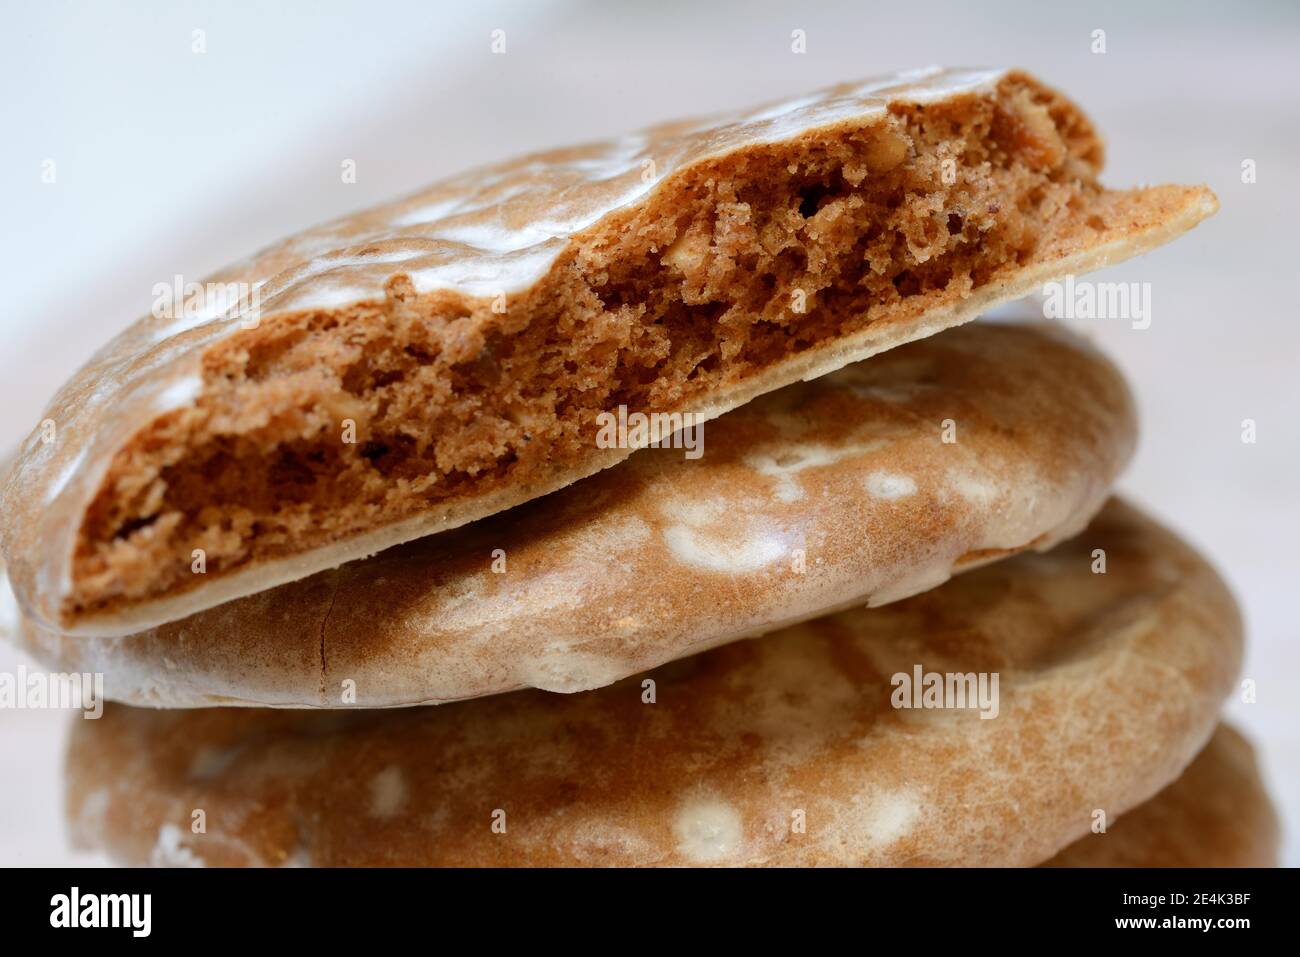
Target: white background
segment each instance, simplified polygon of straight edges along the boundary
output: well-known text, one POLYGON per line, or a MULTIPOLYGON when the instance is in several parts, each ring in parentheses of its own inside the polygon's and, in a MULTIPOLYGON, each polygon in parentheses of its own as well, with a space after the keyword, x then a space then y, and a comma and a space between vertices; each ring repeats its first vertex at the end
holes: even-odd
MULTIPOLYGON (((843 80, 924 64, 1024 66, 1080 100, 1109 139, 1108 182, 1209 182, 1223 202, 1219 215, 1173 245, 1098 278, 1152 283, 1153 327, 1140 332, 1112 319, 1086 327, 1128 373, 1141 402, 1142 445, 1120 487, 1211 555, 1242 601, 1251 642, 1245 673, 1258 681, 1258 704, 1230 704, 1230 713, 1261 747, 1269 782, 1287 824, 1286 862, 1300 864, 1300 638, 1294 597, 1300 590, 1299 402, 1300 340, 1294 297, 1300 218, 1299 14, 1292 4, 1158 3, 888 3, 516 3, 61 3, 45 0, 6 11, 0 38, 0 254, 4 295, 0 316, 0 449, 12 446, 36 424, 48 395, 98 346, 150 307, 152 285, 177 273, 196 278, 291 231, 408 190, 449 173, 524 151, 604 136, 659 120, 757 103, 843 80), (507 55, 491 54, 489 34, 506 30, 507 55), (793 29, 807 31, 807 54, 790 52, 793 29), (343 185, 339 164, 355 159, 359 180, 343 185), (1241 162, 1257 161, 1258 183, 1241 183, 1241 162), (1240 441, 1245 417, 1258 423, 1257 444, 1240 441), (1094 29, 1106 30, 1107 53, 1089 52, 1094 29), (190 50, 195 29, 206 30, 207 53, 190 50), (43 161, 56 162, 56 184, 41 183, 43 161)), ((86 860, 67 852, 59 818, 63 713, 3 711, 0 719, 0 864, 52 864, 86 860)), ((17 652, 0 645, 0 671, 17 667, 17 652)))

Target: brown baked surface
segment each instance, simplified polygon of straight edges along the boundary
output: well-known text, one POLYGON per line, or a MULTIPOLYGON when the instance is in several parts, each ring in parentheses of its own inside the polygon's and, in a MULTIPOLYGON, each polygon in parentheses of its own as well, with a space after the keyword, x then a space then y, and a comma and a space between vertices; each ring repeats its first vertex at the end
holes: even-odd
POLYGON ((882 604, 936 586, 952 574, 1031 546, 1044 548, 1081 529, 1100 507, 1135 444, 1134 406, 1118 370, 1090 346, 1055 327, 977 322, 763 396, 707 425, 701 458, 689 461, 682 450, 651 449, 568 488, 495 517, 121 639, 64 637, 24 622, 24 646, 55 671, 102 671, 108 696, 128 703, 167 707, 225 704, 330 707, 350 706, 376 707, 455 700, 531 686, 557 691, 583 691, 713 646, 856 603, 882 604), (953 423, 952 444, 942 441, 944 420, 953 423))
POLYGON ((928 864, 1032 865, 1045 860, 1089 830, 1094 808, 1119 817, 1176 779, 1209 737, 1241 661, 1240 621, 1232 598, 1211 568, 1178 538, 1114 500, 1083 534, 1048 553, 1026 553, 955 578, 943 587, 885 607, 844 612, 672 663, 652 673, 656 703, 643 703, 643 677, 573 696, 528 691, 431 708, 326 713, 225 708, 161 712, 111 704, 99 721, 75 720, 67 764, 67 811, 74 839, 126 863, 377 865, 928 864), (890 677, 918 665, 932 672, 998 672, 999 715, 986 721, 970 710, 895 710, 890 677), (206 814, 206 833, 190 833, 195 808, 206 814), (1107 573, 1091 572, 1097 547, 1106 551, 1107 573), (506 833, 492 833, 493 812, 505 811, 506 833), (792 834, 793 814, 803 810, 807 830, 792 834))
POLYGON ((1086 271, 1164 243, 1215 211, 1208 188, 1167 186, 1113 192, 1098 185, 1102 142, 1076 105, 1021 72, 934 69, 848 84, 748 113, 664 126, 609 142, 532 156, 453 178, 412 196, 296 235, 209 279, 258 288, 257 316, 212 310, 188 317, 142 320, 112 341, 57 395, 47 410, 57 440, 28 439, 3 491, 4 548, 19 599, 27 613, 51 628, 85 634, 130 633, 508 508, 620 461, 630 450, 596 448, 597 413, 624 405, 635 411, 721 413, 760 394, 958 323, 1061 275, 1086 271), (206 573, 191 572, 195 548, 206 555, 206 573), (357 441, 342 441, 349 421, 357 441))
POLYGON ((1090 834, 1073 843, 1042 866, 1055 867, 1276 867, 1279 836, 1278 817, 1263 783, 1251 745, 1237 730, 1221 724, 1207 745, 1180 777, 1155 797, 1124 815, 1103 834, 1090 834))

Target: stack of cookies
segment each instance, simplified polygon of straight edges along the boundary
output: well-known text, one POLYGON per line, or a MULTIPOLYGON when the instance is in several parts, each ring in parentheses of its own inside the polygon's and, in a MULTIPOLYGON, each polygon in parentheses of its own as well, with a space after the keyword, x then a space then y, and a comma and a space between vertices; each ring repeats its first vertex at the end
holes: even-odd
POLYGON ((59 392, 11 467, 3 490, 3 548, 17 607, 12 637, 55 672, 102 673, 111 704, 100 721, 75 721, 68 760, 67 811, 74 840, 127 863, 243 865, 1232 865, 1270 862, 1277 828, 1247 743, 1217 721, 1242 659, 1240 616, 1220 578, 1189 546, 1109 491, 1137 441, 1133 398, 1111 362, 1059 326, 967 321, 1008 299, 1166 243, 1216 210, 1205 187, 1103 188, 1100 138, 1074 103, 1022 72, 927 69, 829 89, 794 101, 505 162, 292 237, 219 274, 115 338, 59 392))

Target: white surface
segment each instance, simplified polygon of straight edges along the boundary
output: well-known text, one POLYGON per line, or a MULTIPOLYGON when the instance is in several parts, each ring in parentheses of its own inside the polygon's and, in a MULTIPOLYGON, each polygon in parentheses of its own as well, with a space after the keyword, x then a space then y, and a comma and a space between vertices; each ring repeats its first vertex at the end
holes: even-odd
MULTIPOLYGON (((932 63, 1022 65, 1079 98, 1110 139, 1109 182, 1207 181, 1221 196, 1221 214, 1176 244, 1098 278, 1152 283, 1153 326, 1140 332, 1115 319, 1085 324, 1131 376, 1145 428, 1137 460, 1120 487, 1207 551, 1226 575, 1243 605, 1251 642, 1245 673, 1258 681, 1258 704, 1231 704, 1230 713, 1262 748, 1270 783, 1287 827, 1285 861, 1300 864, 1300 643, 1293 596, 1299 586, 1300 338, 1294 295, 1300 199, 1300 93, 1293 57, 1300 44, 1300 14, 1294 4, 1072 4, 1054 9, 1042 3, 802 4, 663 2, 627 9, 615 4, 247 3, 155 3, 33 3, 8 12, 1 41, 0 198, 5 309, 0 314, 0 447, 9 447, 34 426, 51 391, 110 335, 150 308, 152 285, 179 272, 193 279, 288 232, 419 186, 436 177, 522 151, 598 137, 661 119, 746 105, 888 70, 932 63), (506 30, 507 54, 489 52, 491 30, 506 30), (1239 441, 1244 417, 1258 422, 1257 444, 1239 441), (1258 183, 1240 183, 1240 163, 1257 160, 1258 183), (807 54, 789 52, 793 29, 807 31, 807 54), (1090 53, 1091 31, 1105 29, 1108 53, 1090 53), (207 53, 191 53, 193 29, 206 29, 207 53), (357 163, 357 183, 339 181, 345 158, 357 163), (57 161, 57 183, 40 182, 45 159, 57 161)), ((63 713, 0 711, 0 864, 81 863, 66 850, 59 815, 63 713)), ((0 645, 0 671, 17 667, 16 652, 0 645)))

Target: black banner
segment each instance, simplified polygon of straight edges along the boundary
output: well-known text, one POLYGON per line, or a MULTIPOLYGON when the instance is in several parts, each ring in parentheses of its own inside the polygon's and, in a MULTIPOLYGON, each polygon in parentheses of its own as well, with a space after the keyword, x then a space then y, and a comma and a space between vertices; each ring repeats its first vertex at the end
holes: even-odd
POLYGON ((1283 932, 1293 919, 1294 871, 1167 870, 1163 871, 844 871, 456 871, 225 871, 51 870, 15 874, 2 906, 7 942, 77 934, 82 945, 97 940, 222 943, 373 944, 376 931, 431 934, 450 943, 463 934, 496 945, 513 935, 538 946, 555 946, 568 939, 620 941, 631 935, 664 942, 715 935, 733 944, 751 936, 765 942, 786 932, 831 940, 846 934, 861 941, 910 936, 927 942, 961 940, 982 946, 996 940, 1089 938, 1182 939, 1195 935, 1231 946, 1245 935, 1283 932))

